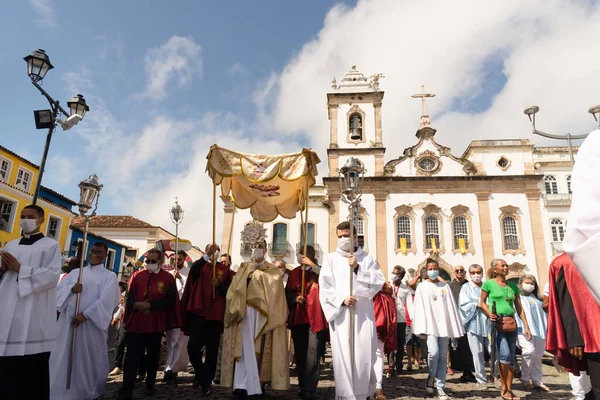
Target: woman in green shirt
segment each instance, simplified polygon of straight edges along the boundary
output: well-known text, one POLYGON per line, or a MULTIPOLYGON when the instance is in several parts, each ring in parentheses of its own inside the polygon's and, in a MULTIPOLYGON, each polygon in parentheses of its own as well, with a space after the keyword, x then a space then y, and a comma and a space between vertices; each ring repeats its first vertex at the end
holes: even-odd
MULTIPOLYGON (((514 317, 516 311, 522 320, 524 327, 524 334, 528 341, 531 339, 531 335, 524 310, 522 309, 519 295, 520 291, 517 285, 507 281, 506 277, 509 272, 507 264, 503 259, 494 259, 491 263, 491 267, 488 280, 483 283, 480 302, 480 307, 489 317, 493 324, 503 317, 514 317), (488 306, 488 302, 497 306, 494 314, 488 306)), ((520 400, 512 393, 512 383, 514 375, 514 370, 512 364, 515 357, 516 345, 518 333, 516 329, 511 332, 497 332, 496 341, 499 357, 498 367, 500 376, 501 386, 501 397, 506 400, 520 400)))

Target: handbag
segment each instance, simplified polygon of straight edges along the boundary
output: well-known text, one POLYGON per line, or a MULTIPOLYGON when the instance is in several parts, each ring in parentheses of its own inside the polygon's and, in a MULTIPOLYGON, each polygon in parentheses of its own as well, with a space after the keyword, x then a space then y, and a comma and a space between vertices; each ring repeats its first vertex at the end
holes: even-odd
POLYGON ((499 316, 499 317, 496 322, 497 331, 500 332, 514 332, 517 328, 517 326, 515 318, 510 316, 499 316))

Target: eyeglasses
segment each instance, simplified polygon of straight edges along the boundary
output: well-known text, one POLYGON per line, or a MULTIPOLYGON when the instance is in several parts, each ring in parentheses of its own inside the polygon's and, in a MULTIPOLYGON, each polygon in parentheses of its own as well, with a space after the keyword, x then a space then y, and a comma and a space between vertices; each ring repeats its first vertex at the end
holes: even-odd
POLYGON ((456 273, 465 273, 465 270, 463 269, 458 269, 460 270, 455 270, 456 273))
POLYGON ((158 261, 156 260, 152 260, 146 259, 145 262, 146 260, 146 264, 151 264, 158 263, 158 261))

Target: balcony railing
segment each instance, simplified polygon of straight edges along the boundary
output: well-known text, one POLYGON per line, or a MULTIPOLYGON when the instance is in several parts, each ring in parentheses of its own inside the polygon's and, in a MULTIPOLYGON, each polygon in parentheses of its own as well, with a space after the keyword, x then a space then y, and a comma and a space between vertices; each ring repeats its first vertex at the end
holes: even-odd
POLYGON ((566 193, 562 193, 558 194, 543 194, 544 202, 544 206, 567 206, 567 207, 571 205, 572 194, 566 193))
POLYGON ((552 248, 553 256, 556 256, 563 253, 564 252, 563 243, 564 242, 552 242, 551 244, 552 248))
POLYGON ((290 244, 286 242, 284 243, 274 243, 268 244, 268 252, 270 256, 281 257, 286 257, 290 256, 292 252, 292 248, 290 244))
MULTIPOLYGON (((322 252, 322 250, 318 244, 310 243, 308 243, 308 245, 313 247, 317 256, 321 254, 322 252)), ((304 244, 302 243, 297 243, 296 246, 296 253, 300 253, 302 252, 304 248, 304 244)))

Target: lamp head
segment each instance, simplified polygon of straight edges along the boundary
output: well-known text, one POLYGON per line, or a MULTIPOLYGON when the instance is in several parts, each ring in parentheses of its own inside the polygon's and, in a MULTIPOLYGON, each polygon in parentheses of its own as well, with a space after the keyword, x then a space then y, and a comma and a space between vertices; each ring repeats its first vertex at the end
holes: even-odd
POLYGON ((593 115, 594 119, 599 122, 599 128, 600 126, 600 118, 596 115, 600 115, 600 105, 595 105, 597 106, 590 107, 588 110, 589 113, 593 115))
POLYGON ((103 185, 99 184, 97 174, 92 174, 89 178, 81 182, 78 186, 80 189, 80 200, 78 204, 80 215, 85 215, 94 204, 94 200, 96 199, 96 208, 98 203, 97 196, 99 197, 99 193, 102 189, 103 185))
POLYGON ((72 116, 76 114, 83 118, 86 112, 89 111, 89 107, 87 104, 82 94, 78 94, 71 99, 71 100, 67 102, 71 115, 72 116))
POLYGON ((178 201, 177 197, 176 200, 175 205, 171 208, 169 212, 172 220, 175 224, 179 223, 183 218, 184 211, 178 202, 178 201))
POLYGON ((343 180, 344 184, 343 191, 347 194, 357 194, 359 191, 359 184, 361 176, 364 174, 364 168, 361 162, 353 157, 350 157, 339 171, 340 175, 340 180, 343 180))
POLYGON ((27 62, 28 68, 28 74, 33 82, 39 82, 43 80, 46 74, 53 66, 50 61, 49 58, 43 49, 39 49, 27 56, 23 58, 27 62))

